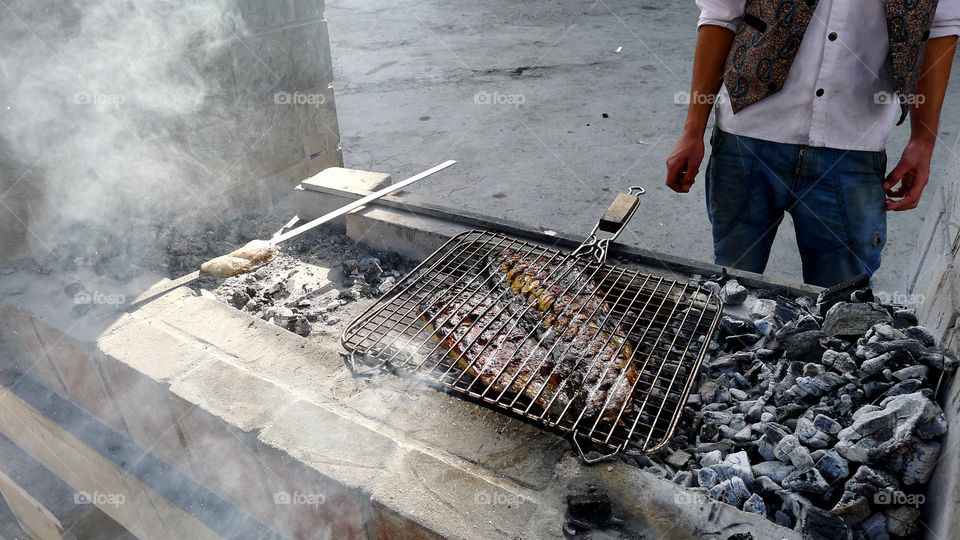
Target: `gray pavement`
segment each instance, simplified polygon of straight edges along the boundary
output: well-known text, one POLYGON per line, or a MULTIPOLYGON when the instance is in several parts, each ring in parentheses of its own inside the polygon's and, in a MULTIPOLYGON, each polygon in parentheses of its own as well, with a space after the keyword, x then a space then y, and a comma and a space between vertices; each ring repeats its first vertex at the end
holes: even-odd
MULTIPOLYGON (((330 0, 326 6, 335 73, 335 89, 345 166, 391 173, 400 179, 447 159, 459 159, 458 167, 412 187, 408 197, 525 222, 534 227, 586 234, 616 193, 637 183, 648 188, 642 207, 620 240, 640 247, 712 262, 712 244, 704 204, 702 172, 690 195, 677 195, 664 186, 666 160, 685 117, 685 105, 675 103, 675 94, 689 89, 698 12, 693 2, 606 0, 567 1, 371 0, 330 0)), ((892 293, 903 290, 900 281, 934 190, 940 183, 958 138, 953 121, 960 111, 960 83, 956 68, 945 106, 931 183, 919 210, 888 215, 889 238, 874 288, 892 293)), ((789 216, 781 227, 766 273, 801 282, 800 263, 789 216)), ((910 133, 906 125, 894 129, 888 145, 889 167, 893 168, 910 133)))

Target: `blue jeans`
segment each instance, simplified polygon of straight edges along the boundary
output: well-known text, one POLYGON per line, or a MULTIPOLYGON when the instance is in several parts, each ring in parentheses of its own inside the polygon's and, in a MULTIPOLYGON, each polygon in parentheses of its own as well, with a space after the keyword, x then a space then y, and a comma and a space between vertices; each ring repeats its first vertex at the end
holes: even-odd
POLYGON ((711 153, 706 174, 706 200, 713 231, 716 264, 760 273, 764 271, 775 235, 785 211, 792 215, 802 263, 804 282, 827 287, 865 273, 871 276, 880 265, 882 249, 886 240, 885 194, 882 187, 886 166, 886 152, 852 151, 778 143, 727 133, 715 128, 711 137, 711 153))

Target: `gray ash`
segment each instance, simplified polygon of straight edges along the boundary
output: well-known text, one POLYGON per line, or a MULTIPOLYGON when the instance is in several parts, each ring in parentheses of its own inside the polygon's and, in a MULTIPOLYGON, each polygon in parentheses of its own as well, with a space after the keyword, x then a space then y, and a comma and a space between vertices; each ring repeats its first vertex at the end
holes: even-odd
MULTIPOLYGON (((841 538, 920 537, 922 528, 918 521, 925 488, 935 467, 947 425, 934 393, 942 374, 955 372, 958 362, 952 350, 936 346, 933 337, 909 309, 876 303, 862 281, 825 291, 815 304, 811 299, 771 295, 746 298, 742 318, 725 317, 710 344, 697 387, 690 396, 675 436, 664 450, 649 456, 624 456, 627 461, 709 497, 761 515, 812 538, 841 538)), ((743 292, 722 278, 706 285, 740 302, 743 292)))

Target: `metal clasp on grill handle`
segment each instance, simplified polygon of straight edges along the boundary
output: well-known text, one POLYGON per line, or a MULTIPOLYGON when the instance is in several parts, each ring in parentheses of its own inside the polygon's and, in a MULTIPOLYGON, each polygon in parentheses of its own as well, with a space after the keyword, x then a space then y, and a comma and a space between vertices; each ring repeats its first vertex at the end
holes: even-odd
POLYGON ((617 239, 626 224, 635 214, 640 202, 639 196, 645 194, 645 188, 638 186, 631 186, 628 193, 619 193, 617 197, 609 207, 587 238, 577 249, 572 252, 571 256, 576 258, 589 257, 593 258, 596 262, 601 264, 605 262, 608 254, 610 243, 617 239), (599 233, 607 233, 608 236, 603 236, 599 233))

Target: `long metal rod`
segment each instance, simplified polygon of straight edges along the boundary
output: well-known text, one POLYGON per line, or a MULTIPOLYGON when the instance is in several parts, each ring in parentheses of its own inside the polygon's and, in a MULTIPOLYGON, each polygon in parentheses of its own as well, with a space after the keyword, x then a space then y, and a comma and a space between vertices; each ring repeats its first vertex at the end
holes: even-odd
MULTIPOLYGON (((300 235, 321 225, 331 220, 346 214, 364 205, 388 194, 399 190, 426 177, 455 164, 456 160, 448 160, 423 172, 370 194, 295 228, 271 238, 270 242, 275 245, 300 235)), ((129 311, 142 305, 174 289, 192 282, 200 277, 200 271, 194 271, 171 281, 165 282, 144 292, 128 304, 122 307, 122 311, 129 311)))

